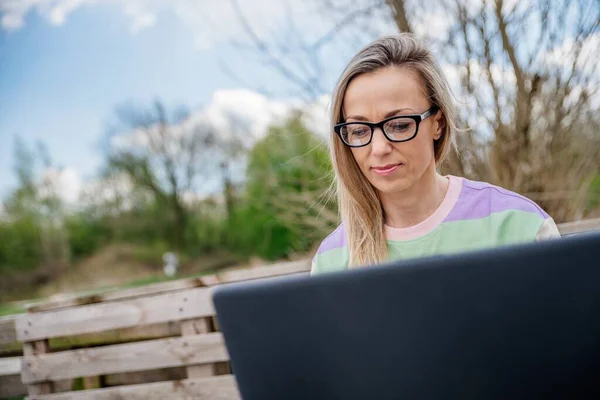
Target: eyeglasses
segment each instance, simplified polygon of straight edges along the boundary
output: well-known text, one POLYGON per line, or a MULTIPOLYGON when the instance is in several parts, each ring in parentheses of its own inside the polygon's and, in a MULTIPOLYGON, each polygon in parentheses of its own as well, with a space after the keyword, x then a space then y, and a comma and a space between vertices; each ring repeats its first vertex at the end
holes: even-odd
POLYGON ((409 141, 416 137, 420 123, 438 111, 438 106, 433 106, 428 110, 421 114, 396 116, 385 119, 377 123, 361 122, 356 122, 342 123, 334 125, 334 129, 342 141, 346 146, 354 148, 367 146, 371 143, 375 128, 380 128, 388 140, 392 142, 404 142, 409 141))

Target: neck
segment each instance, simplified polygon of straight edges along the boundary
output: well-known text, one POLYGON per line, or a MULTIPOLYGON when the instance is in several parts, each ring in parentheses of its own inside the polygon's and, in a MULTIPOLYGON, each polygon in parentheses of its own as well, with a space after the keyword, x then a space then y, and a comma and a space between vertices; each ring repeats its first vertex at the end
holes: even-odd
POLYGON ((407 228, 418 224, 424 221, 438 209, 446 194, 449 183, 447 179, 439 174, 434 167, 427 170, 419 180, 409 188, 399 193, 390 193, 386 194, 380 193, 380 197, 385 216, 385 221, 388 226, 395 228, 407 228))

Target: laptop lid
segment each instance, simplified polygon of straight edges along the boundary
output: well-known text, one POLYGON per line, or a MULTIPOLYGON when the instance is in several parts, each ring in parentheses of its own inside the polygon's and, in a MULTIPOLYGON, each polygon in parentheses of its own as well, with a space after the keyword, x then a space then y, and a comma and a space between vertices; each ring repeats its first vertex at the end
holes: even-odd
POLYGON ((600 232, 544 242, 447 256, 439 256, 315 276, 294 276, 225 285, 216 290, 213 300, 243 399, 431 399, 600 398, 600 232))

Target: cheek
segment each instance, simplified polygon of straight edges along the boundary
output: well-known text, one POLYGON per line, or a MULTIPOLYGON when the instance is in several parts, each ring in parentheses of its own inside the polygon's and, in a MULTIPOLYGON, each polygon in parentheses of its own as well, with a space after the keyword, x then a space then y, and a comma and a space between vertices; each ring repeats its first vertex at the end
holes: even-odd
POLYGON ((409 142, 411 144, 410 149, 406 149, 411 153, 409 157, 415 161, 422 163, 428 164, 433 157, 434 151, 433 138, 428 134, 424 134, 416 137, 413 141, 409 142))
POLYGON ((367 147, 359 148, 355 148, 351 149, 352 154, 354 158, 360 169, 364 171, 366 167, 367 164, 368 166, 368 159, 369 155, 368 146, 367 147))

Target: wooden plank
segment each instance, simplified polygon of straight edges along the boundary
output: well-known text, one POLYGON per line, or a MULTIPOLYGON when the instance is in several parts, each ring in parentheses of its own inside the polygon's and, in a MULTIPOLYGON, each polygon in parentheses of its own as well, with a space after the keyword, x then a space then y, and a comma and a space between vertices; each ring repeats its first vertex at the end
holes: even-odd
POLYGON ((557 226, 561 235, 568 235, 577 233, 581 233, 591 231, 600 230, 600 218, 595 219, 591 219, 571 222, 559 224, 557 226))
POLYGON ((54 338, 49 341, 50 347, 53 352, 88 347, 111 344, 164 338, 169 337, 177 337, 181 335, 181 331, 180 322, 175 321, 171 322, 137 326, 94 333, 64 337, 54 338))
POLYGON ((221 283, 226 283, 271 277, 285 275, 303 273, 308 273, 310 270, 311 264, 310 260, 301 260, 298 261, 241 269, 237 269, 225 271, 211 276, 204 277, 205 282, 209 285, 213 285, 221 283))
POLYGON ((19 375, 4 376, 0 376, 0 398, 8 398, 20 396, 23 396, 27 394, 27 389, 25 385, 21 381, 20 373, 19 375))
POLYGON ((111 301, 120 300, 187 289, 208 286, 226 282, 233 282, 241 280, 252 279, 302 272, 308 272, 310 268, 310 260, 302 260, 248 268, 232 268, 217 274, 159 283, 139 287, 101 293, 96 293, 81 295, 60 296, 56 301, 52 299, 31 304, 27 308, 29 312, 41 312, 111 301))
POLYGON ((130 299, 149 295, 158 294, 187 289, 206 286, 201 277, 196 277, 152 284, 138 287, 100 293, 70 296, 57 300, 50 300, 32 304, 27 307, 28 312, 40 312, 60 309, 117 300, 130 299))
POLYGON ((235 379, 232 375, 225 375, 215 377, 183 380, 127 386, 86 391, 77 391, 41 396, 30 396, 29 400, 113 400, 117 399, 140 400, 188 400, 192 399, 201 400, 237 400, 241 399, 235 379))
MULTIPOLYGON (((205 334, 210 332, 210 326, 208 318, 201 318, 192 320, 182 321, 181 324, 182 335, 184 338, 192 335, 205 334)), ((215 375, 214 365, 209 364, 207 365, 191 365, 187 367, 187 378, 198 378, 207 377, 215 375)))
POLYGON ((16 375, 21 373, 21 369, 22 357, 6 357, 4 358, 0 358, 0 376, 16 375))
MULTIPOLYGON (((22 363, 22 371, 27 363, 26 358, 31 358, 43 355, 49 352, 48 340, 39 340, 34 342, 29 342, 23 343, 23 353, 24 355, 22 363)), ((52 393, 53 387, 51 382, 46 381, 35 384, 31 384, 27 385, 27 391, 29 395, 39 395, 52 393)))
POLYGON ((176 292, 134 299, 63 309, 55 311, 25 314, 20 318, 16 320, 17 339, 23 342, 41 339, 89 333, 150 324, 211 316, 215 314, 212 302, 211 294, 212 288, 195 288, 176 292))
POLYGON ((0 345, 4 344, 8 344, 12 343, 17 342, 16 329, 15 330, 16 321, 22 314, 14 315, 0 317, 0 345))
MULTIPOLYGON (((52 352, 95 346, 129 342, 181 336, 181 329, 179 321, 171 321, 169 322, 156 324, 144 325, 106 331, 65 337, 60 337, 49 339, 49 345, 52 352)), ((14 356, 18 356, 22 355, 22 343, 16 341, 16 332, 15 335, 15 341, 11 343, 0 346, 0 357, 14 356)))
POLYGON ((221 333, 209 333, 184 337, 154 340, 124 344, 46 354, 33 357, 25 356, 23 360, 22 373, 22 379, 24 383, 31 383, 43 381, 51 381, 72 378, 146 370, 220 362, 230 360, 221 333))

